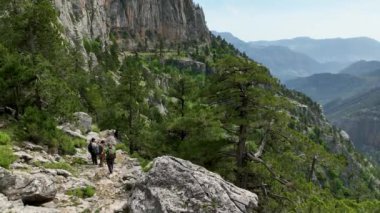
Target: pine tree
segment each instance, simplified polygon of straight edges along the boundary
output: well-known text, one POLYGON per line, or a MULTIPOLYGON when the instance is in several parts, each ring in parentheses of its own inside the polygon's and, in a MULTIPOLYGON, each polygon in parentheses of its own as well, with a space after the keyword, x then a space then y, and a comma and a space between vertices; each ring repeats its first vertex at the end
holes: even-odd
POLYGON ((120 119, 120 128, 121 132, 126 134, 128 139, 130 152, 132 154, 139 149, 138 141, 142 128, 144 125, 144 120, 142 117, 143 112, 146 107, 148 94, 145 85, 145 81, 142 70, 142 64, 140 59, 136 57, 128 57, 124 59, 122 66, 120 70, 121 74, 120 86, 118 87, 116 96, 120 105, 122 115, 120 119))
MULTIPOLYGON (((236 181, 239 186, 246 187, 247 183, 247 173, 248 151, 247 146, 250 141, 260 142, 255 140, 255 134, 269 128, 276 115, 275 110, 276 100, 275 96, 276 84, 266 68, 251 61, 235 57, 229 56, 217 62, 216 72, 213 77, 209 90, 212 103, 220 110, 222 119, 223 127, 227 134, 231 136, 231 141, 235 147, 235 158, 237 170, 236 175, 236 181)), ((260 147, 257 151, 260 152, 260 147)))

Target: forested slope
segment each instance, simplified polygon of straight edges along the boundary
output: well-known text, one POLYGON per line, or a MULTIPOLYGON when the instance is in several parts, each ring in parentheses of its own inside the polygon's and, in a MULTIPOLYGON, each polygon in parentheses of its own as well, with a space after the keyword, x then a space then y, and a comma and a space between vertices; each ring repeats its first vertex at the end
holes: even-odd
MULTIPOLYGON (((0 105, 5 109, 1 119, 8 125, 1 130, 11 136, 14 143, 25 140, 49 146, 51 153, 75 154, 75 147, 82 146, 58 130, 56 126, 71 120, 73 112, 84 111, 90 113, 100 129, 116 129, 122 144, 117 146, 146 163, 160 155, 170 155, 189 160, 220 174, 228 180, 259 195, 260 211, 268 212, 281 211, 318 212, 355 211, 370 212, 379 210, 379 189, 378 170, 355 151, 350 142, 340 132, 326 121, 318 105, 302 94, 291 91, 280 85, 277 79, 273 78, 267 68, 249 59, 219 37, 211 37, 209 44, 195 42, 178 45, 174 48, 161 45, 153 51, 147 50, 129 52, 120 48, 116 41, 106 46, 99 40, 88 38, 82 40, 86 53, 79 46, 72 46, 63 37, 56 10, 48 0, 30 1, 31 0, 15 1, 1 0, 0 37, 1 44, 0 53, 0 105), (88 68, 85 64, 84 55, 95 55, 97 63, 88 68), (205 69, 195 73, 193 64, 202 64, 205 69), (174 65, 167 61, 178 61, 174 65)), ((10 153, 9 145, 1 144, 1 151, 10 153)))

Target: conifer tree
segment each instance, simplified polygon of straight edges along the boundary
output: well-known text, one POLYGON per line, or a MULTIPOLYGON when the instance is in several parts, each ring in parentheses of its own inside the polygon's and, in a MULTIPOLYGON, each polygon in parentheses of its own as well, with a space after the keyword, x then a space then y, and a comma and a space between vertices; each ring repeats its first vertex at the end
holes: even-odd
POLYGON ((145 81, 142 70, 142 64, 140 58, 136 57, 129 57, 125 58, 122 65, 120 70, 121 74, 120 86, 118 87, 116 96, 120 105, 121 110, 120 127, 121 132, 126 134, 129 144, 129 149, 132 155, 138 148, 138 139, 140 135, 142 128, 145 124, 144 120, 141 115, 146 107, 147 100, 148 94, 146 88, 145 81))
POLYGON ((266 68, 251 61, 231 56, 228 56, 217 62, 216 72, 213 77, 212 82, 209 89, 212 102, 220 111, 222 119, 223 127, 227 134, 231 136, 231 141, 235 147, 235 158, 237 170, 236 175, 236 181, 241 187, 246 187, 247 183, 247 172, 245 171, 249 160, 248 155, 247 145, 249 141, 254 140, 254 135, 262 130, 270 127, 272 121, 276 116, 274 112, 276 103, 275 92, 276 86, 275 82, 270 76, 269 72, 266 68))

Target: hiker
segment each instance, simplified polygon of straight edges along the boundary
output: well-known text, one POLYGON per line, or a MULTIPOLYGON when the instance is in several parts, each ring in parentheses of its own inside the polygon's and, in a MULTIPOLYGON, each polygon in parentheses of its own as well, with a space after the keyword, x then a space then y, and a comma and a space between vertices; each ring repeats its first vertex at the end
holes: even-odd
POLYGON ((108 143, 106 150, 106 158, 107 164, 110 174, 114 173, 113 172, 114 163, 116 156, 116 150, 114 146, 110 143, 108 143))
POLYGON ((106 147, 105 147, 106 145, 104 140, 101 140, 99 147, 99 156, 100 162, 99 166, 102 167, 103 167, 103 164, 106 158, 106 147))
POLYGON ((93 165, 97 165, 97 156, 99 151, 99 147, 97 143, 96 142, 95 138, 92 138, 88 146, 88 150, 91 155, 91 157, 93 165))

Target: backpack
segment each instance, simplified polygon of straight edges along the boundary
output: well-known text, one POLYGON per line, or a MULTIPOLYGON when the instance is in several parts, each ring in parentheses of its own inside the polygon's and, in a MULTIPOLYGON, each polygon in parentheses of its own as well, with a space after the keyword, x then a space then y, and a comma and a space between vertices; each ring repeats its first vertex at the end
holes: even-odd
POLYGON ((91 146, 93 147, 91 147, 94 154, 99 154, 99 148, 98 144, 94 143, 93 142, 91 146))
POLYGON ((110 150, 110 148, 107 148, 107 158, 111 159, 115 159, 116 157, 116 150, 113 146, 110 150))

